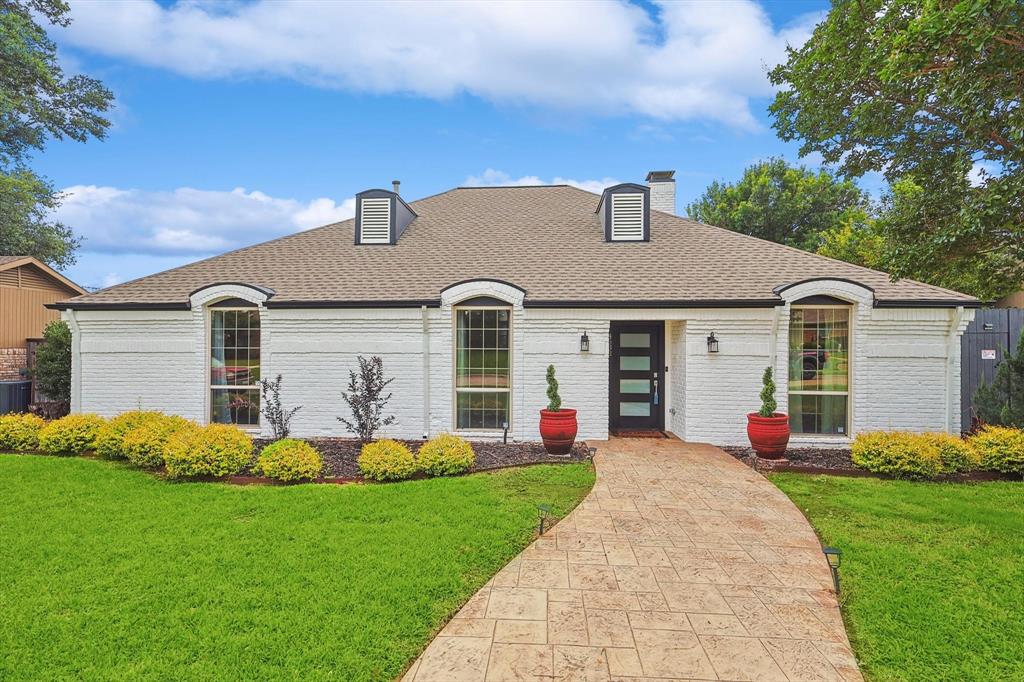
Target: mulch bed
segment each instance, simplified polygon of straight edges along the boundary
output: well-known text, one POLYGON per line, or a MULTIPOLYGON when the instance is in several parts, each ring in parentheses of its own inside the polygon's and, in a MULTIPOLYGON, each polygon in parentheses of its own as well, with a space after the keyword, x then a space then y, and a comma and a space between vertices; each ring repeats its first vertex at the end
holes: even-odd
MULTIPOLYGON (((508 443, 494 442, 471 442, 477 460, 470 472, 490 470, 534 464, 591 461, 593 454, 585 442, 576 442, 568 456, 553 456, 548 454, 541 443, 527 442, 508 443)), ((362 444, 357 439, 339 438, 314 438, 305 440, 320 453, 324 464, 324 477, 328 479, 342 479, 346 481, 362 480, 357 463, 362 444)), ((405 440, 401 441, 415 453, 425 440, 405 440)), ((254 439, 256 454, 271 441, 264 439, 254 439)))
MULTIPOLYGON (((893 480, 893 476, 879 474, 855 467, 852 463, 850 449, 822 448, 793 448, 786 451, 784 460, 780 461, 758 458, 752 448, 740 446, 721 446, 722 450, 759 472, 789 472, 813 474, 824 474, 851 477, 869 477, 893 480)), ((990 471, 973 471, 965 473, 940 476, 932 480, 936 482, 977 482, 1006 480, 1011 481, 1021 481, 1020 476, 990 471)))
POLYGON ((756 469, 770 467, 774 470, 785 470, 785 466, 794 466, 811 468, 825 472, 833 472, 837 470, 860 471, 852 464, 850 449, 824 448, 791 448, 786 451, 785 457, 789 463, 772 467, 769 460, 759 459, 752 448, 740 446, 724 446, 721 448, 737 459, 756 469))

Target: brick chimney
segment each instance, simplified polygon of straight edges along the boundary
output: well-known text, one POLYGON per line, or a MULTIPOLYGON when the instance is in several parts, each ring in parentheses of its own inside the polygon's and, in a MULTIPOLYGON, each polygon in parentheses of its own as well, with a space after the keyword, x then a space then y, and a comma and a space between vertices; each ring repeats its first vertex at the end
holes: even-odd
POLYGON ((674 170, 666 171, 652 171, 647 174, 646 180, 650 190, 650 201, 652 209, 676 215, 676 204, 674 170))

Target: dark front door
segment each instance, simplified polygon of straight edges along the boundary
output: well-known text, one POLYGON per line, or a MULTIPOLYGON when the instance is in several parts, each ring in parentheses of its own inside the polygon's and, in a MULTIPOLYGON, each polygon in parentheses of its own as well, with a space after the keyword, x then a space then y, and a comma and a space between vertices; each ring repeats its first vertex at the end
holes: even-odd
POLYGON ((609 409, 611 430, 662 430, 664 426, 664 364, 663 359, 664 337, 664 323, 611 323, 611 335, 609 409))

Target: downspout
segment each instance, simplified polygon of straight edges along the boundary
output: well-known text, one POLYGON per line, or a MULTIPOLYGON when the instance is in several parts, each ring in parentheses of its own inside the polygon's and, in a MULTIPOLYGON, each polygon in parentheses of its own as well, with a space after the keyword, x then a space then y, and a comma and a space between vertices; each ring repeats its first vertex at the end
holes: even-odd
POLYGON ((772 309, 771 331, 769 348, 770 360, 770 365, 774 374, 776 369, 777 361, 777 340, 780 318, 780 307, 777 306, 772 309))
POLYGON ((946 371, 945 384, 945 429, 948 433, 952 433, 952 395, 954 379, 953 372, 955 361, 954 354, 956 350, 959 329, 964 317, 965 306, 958 306, 952 316, 951 325, 947 339, 946 371))
POLYGON ((422 332, 423 382, 423 439, 429 438, 430 432, 430 355, 429 324, 428 309, 426 305, 421 306, 422 332))
POLYGON ((80 327, 77 322, 75 310, 71 309, 63 310, 63 316, 72 334, 71 355, 72 366, 71 371, 71 397, 70 412, 75 413, 81 412, 81 357, 80 353, 81 343, 80 327))

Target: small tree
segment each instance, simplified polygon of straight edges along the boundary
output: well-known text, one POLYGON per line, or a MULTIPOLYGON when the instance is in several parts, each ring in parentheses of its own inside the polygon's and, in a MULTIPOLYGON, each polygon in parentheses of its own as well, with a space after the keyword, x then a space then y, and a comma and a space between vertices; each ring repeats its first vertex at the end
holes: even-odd
POLYGON ((771 417, 775 415, 777 407, 775 396, 776 385, 773 379, 773 372, 771 366, 765 368, 762 379, 763 387, 760 396, 762 404, 758 414, 762 417, 771 417))
POLYGON ((295 413, 300 410, 301 406, 288 409, 283 407, 280 397, 280 391, 283 377, 279 373, 273 381, 264 378, 259 381, 263 400, 261 411, 271 426, 274 440, 287 438, 290 432, 290 422, 295 413))
POLYGON ((548 404, 547 410, 552 411, 560 411, 562 402, 558 392, 559 385, 555 377, 555 369, 553 365, 549 365, 546 374, 546 379, 548 386, 547 390, 548 404))
POLYGON ((350 378, 347 391, 342 391, 342 396, 352 412, 352 421, 342 417, 337 418, 363 442, 369 442, 380 428, 390 425, 395 421, 394 415, 383 416, 384 410, 393 394, 382 395, 385 388, 392 382, 393 378, 384 379, 383 363, 380 357, 374 356, 369 359, 359 356, 359 373, 349 370, 350 378))
POLYGON ((44 341, 36 351, 35 364, 32 374, 37 384, 39 391, 51 400, 68 402, 71 395, 71 331, 64 321, 52 321, 44 329, 44 341))
POLYGON ((982 382, 975 393, 973 403, 979 419, 986 424, 1020 428, 1024 428, 1024 331, 1015 354, 1006 354, 996 371, 996 375, 991 383, 982 382))

